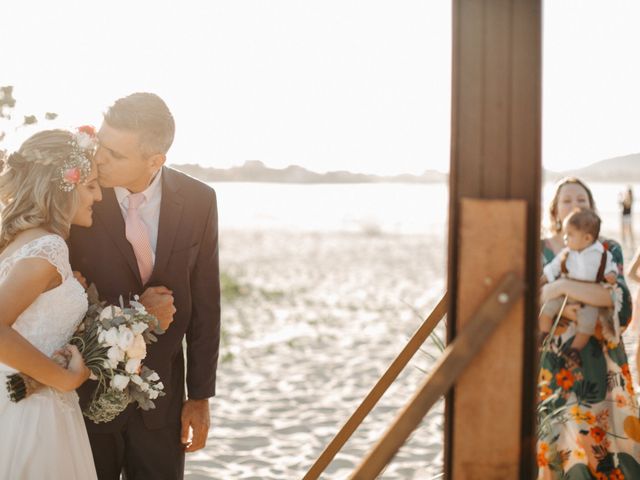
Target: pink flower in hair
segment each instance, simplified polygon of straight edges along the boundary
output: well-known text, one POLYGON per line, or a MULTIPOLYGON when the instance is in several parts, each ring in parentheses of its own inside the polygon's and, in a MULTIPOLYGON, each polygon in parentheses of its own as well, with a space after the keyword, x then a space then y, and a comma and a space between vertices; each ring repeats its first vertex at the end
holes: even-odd
POLYGON ((69 168, 65 170, 63 177, 64 182, 68 183, 69 184, 76 184, 80 181, 81 177, 81 173, 79 168, 77 167, 72 167, 74 168, 69 168))
POLYGON ((96 132, 94 127, 90 125, 85 125, 78 127, 78 131, 86 134, 92 137, 96 137, 96 132))

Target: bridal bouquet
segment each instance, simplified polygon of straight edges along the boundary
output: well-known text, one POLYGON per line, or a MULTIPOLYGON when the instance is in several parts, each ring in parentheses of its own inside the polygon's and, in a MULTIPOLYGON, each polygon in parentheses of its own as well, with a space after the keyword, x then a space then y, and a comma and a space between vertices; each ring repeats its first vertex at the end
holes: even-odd
MULTIPOLYGON (((89 404, 83 409, 83 414, 96 423, 109 422, 125 409, 129 403, 137 402, 140 408, 147 410, 155 407, 153 400, 164 395, 164 387, 157 373, 141 364, 146 356, 146 345, 157 341, 156 334, 163 333, 156 317, 147 313, 143 305, 136 300, 130 302, 129 306, 125 307, 121 299, 120 306, 107 305, 103 302, 99 302, 97 292, 92 284, 88 292, 90 306, 83 320, 69 343, 76 345, 82 355, 86 365, 91 372, 91 379, 98 381, 89 404)), ((12 401, 16 402, 25 398, 42 385, 25 375, 18 372, 8 378, 7 385, 12 401)), ((61 365, 66 366, 66 359, 59 353, 52 358, 61 365)))

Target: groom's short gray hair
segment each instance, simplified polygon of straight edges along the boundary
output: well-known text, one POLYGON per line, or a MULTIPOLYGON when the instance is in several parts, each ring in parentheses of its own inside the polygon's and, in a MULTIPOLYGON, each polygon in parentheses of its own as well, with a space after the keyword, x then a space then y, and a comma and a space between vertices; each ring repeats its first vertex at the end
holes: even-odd
POLYGON ((150 156, 159 153, 166 154, 172 144, 175 133, 175 123, 172 115, 165 102, 156 94, 144 92, 138 92, 116 100, 104 114, 104 120, 113 128, 135 132, 140 134, 140 146, 143 153, 150 156))

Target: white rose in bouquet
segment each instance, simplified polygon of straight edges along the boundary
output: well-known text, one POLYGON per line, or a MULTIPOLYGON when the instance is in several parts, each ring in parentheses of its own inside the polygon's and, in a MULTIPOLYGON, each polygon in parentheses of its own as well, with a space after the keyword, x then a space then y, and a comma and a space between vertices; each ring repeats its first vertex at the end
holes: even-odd
POLYGON ((125 366, 125 371, 130 374, 135 374, 139 371, 141 364, 141 359, 133 359, 133 358, 128 360, 125 366))
POLYGON ((131 325, 131 329, 136 336, 144 332, 148 327, 145 323, 141 322, 136 322, 131 325))
POLYGON ((148 380, 155 382, 156 381, 160 380, 160 378, 158 374, 155 371, 148 376, 148 380))
POLYGON ((132 359, 144 359, 146 356, 146 344, 142 335, 136 335, 132 344, 126 351, 127 356, 132 359))
POLYGON ((130 306, 135 309, 138 313, 143 314, 143 315, 148 313, 145 308, 143 304, 138 301, 140 297, 136 296, 134 301, 130 301, 130 306))
POLYGON ((117 374, 112 378, 111 383, 111 387, 121 391, 125 389, 129 383, 130 380, 128 376, 117 374))
POLYGON ((148 391, 148 395, 151 400, 154 400, 158 398, 159 394, 159 393, 157 390, 151 389, 148 391))
POLYGON ((102 322, 104 320, 110 320, 117 316, 119 316, 122 314, 122 310, 120 307, 111 305, 113 306, 108 306, 104 308, 101 312, 99 316, 99 320, 102 322))
POLYGON ((112 346, 107 352, 107 356, 112 366, 114 361, 115 363, 116 361, 116 367, 118 362, 124 361, 125 356, 125 352, 116 346, 112 346))
POLYGON ((116 327, 109 328, 111 329, 101 331, 98 339, 100 343, 105 343, 111 347, 117 346, 118 340, 118 331, 116 327))
POLYGON ((121 325, 118 330, 118 337, 117 346, 121 349, 125 351, 131 347, 134 341, 134 335, 132 331, 124 325, 121 325))

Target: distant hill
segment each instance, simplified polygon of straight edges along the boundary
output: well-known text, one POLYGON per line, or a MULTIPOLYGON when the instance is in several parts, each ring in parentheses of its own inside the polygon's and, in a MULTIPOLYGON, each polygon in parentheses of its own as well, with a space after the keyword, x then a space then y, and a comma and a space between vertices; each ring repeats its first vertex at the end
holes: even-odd
POLYGON ((261 161, 253 160, 245 162, 242 166, 225 169, 220 169, 192 164, 170 165, 174 168, 206 182, 261 182, 284 183, 381 183, 385 182, 400 183, 439 183, 448 181, 448 175, 440 172, 427 170, 421 176, 407 174, 392 176, 383 176, 354 173, 346 171, 333 171, 322 174, 308 170, 300 166, 292 165, 283 169, 276 169, 268 167, 261 161))
POLYGON ((562 172, 545 171, 545 179, 554 181, 559 179, 564 176, 576 176, 587 181, 617 182, 622 183, 633 183, 640 182, 640 153, 632 154, 608 159, 600 161, 579 169, 562 172))
MULTIPOLYGON (((283 183, 438 183, 448 182, 448 174, 427 169, 422 175, 405 174, 392 176, 384 176, 355 173, 347 171, 333 171, 322 174, 294 165, 281 169, 267 167, 263 162, 257 160, 245 161, 242 166, 225 169, 221 169, 193 164, 171 165, 176 169, 207 182, 260 182, 283 183)), ((600 161, 583 168, 561 172, 544 170, 544 181, 554 181, 566 176, 576 176, 587 181, 615 182, 624 183, 640 183, 640 153, 636 153, 600 161)))

